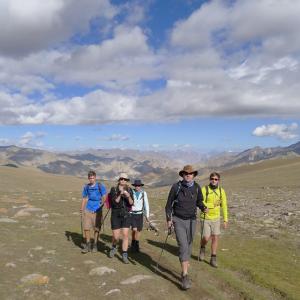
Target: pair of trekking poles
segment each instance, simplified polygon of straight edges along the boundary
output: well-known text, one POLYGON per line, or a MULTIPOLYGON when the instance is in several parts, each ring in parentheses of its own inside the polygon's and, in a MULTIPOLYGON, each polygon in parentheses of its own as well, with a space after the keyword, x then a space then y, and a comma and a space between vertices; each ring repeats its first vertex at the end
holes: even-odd
MULTIPOLYGON (((158 260, 156 266, 157 271, 158 269, 159 263, 163 253, 166 247, 167 242, 168 238, 173 232, 174 228, 172 224, 171 227, 168 228, 168 230, 166 238, 158 260)), ((200 259, 200 250, 203 237, 204 225, 206 214, 205 212, 201 227, 200 244, 198 255, 198 262, 200 259)))

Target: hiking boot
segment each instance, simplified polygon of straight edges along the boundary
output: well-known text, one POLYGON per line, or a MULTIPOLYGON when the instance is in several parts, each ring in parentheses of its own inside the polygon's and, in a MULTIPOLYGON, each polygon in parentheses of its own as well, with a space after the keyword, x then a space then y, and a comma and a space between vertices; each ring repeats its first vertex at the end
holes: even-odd
POLYGON ((109 253, 109 257, 112 258, 114 257, 117 251, 117 248, 116 247, 112 247, 109 253))
POLYGON ((216 256, 211 256, 210 263, 211 266, 215 268, 219 267, 217 265, 217 260, 216 256))
POLYGON ((122 255, 122 257, 123 263, 128 264, 129 264, 128 255, 128 253, 127 252, 123 252, 122 255))
POLYGON ((181 285, 182 283, 182 288, 183 290, 187 290, 187 289, 191 288, 191 281, 188 275, 186 274, 187 275, 182 275, 182 280, 181 285))
POLYGON ((97 253, 98 249, 97 246, 98 245, 94 243, 92 246, 91 251, 93 253, 97 253))
POLYGON ((132 252, 136 252, 136 243, 137 241, 136 240, 132 240, 130 248, 131 253, 132 252))
POLYGON ((205 257, 205 247, 201 247, 200 249, 199 258, 200 261, 204 261, 205 257))
POLYGON ((84 244, 84 246, 81 252, 81 253, 85 254, 91 251, 91 245, 89 241, 88 243, 84 244))
POLYGON ((139 241, 137 240, 135 244, 135 250, 138 254, 140 252, 139 241))

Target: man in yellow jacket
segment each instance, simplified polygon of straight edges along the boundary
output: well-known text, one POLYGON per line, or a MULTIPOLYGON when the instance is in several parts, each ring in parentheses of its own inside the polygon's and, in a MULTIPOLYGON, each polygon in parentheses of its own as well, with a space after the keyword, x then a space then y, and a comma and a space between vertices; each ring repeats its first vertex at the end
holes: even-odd
POLYGON ((223 218, 223 228, 226 229, 228 225, 228 221, 227 202, 226 194, 224 190, 220 185, 220 174, 216 172, 210 173, 210 181, 209 185, 202 187, 203 200, 203 204, 206 206, 208 211, 206 213, 202 212, 200 217, 202 221, 202 236, 200 252, 199 256, 199 260, 203 261, 205 257, 205 247, 208 241, 211 239, 211 254, 210 265, 217 268, 217 260, 216 255, 217 253, 218 241, 220 233, 220 213, 222 208, 223 218))

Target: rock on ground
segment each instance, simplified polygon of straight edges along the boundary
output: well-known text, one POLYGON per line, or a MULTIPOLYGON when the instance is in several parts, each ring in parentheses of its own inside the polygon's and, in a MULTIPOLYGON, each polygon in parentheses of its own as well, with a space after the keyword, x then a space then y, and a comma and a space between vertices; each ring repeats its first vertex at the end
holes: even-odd
POLYGON ((44 285, 48 284, 49 280, 49 278, 48 276, 44 276, 40 274, 30 274, 25 276, 21 279, 21 283, 31 285, 44 285))
POLYGON ((103 275, 106 273, 112 273, 116 272, 116 270, 106 267, 96 267, 98 268, 93 268, 89 273, 89 275, 93 276, 96 275, 102 276, 103 275))
POLYGON ((146 275, 135 275, 131 277, 126 279, 126 280, 121 281, 121 284, 127 285, 128 284, 134 284, 143 280, 148 279, 152 279, 153 277, 154 276, 146 275))
POLYGON ((0 218, 0 224, 1 222, 4 223, 18 223, 18 221, 11 219, 7 217, 2 217, 4 218, 0 218))

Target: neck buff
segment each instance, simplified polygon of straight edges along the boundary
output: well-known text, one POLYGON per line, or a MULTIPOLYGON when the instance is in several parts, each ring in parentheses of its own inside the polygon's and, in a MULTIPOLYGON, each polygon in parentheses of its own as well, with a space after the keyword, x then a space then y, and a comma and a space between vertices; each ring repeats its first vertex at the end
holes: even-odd
POLYGON ((209 184, 210 188, 214 190, 218 188, 218 185, 212 185, 211 183, 209 184))
POLYGON ((183 184, 188 187, 190 188, 191 187, 194 185, 194 181, 188 182, 184 180, 183 179, 183 184))

